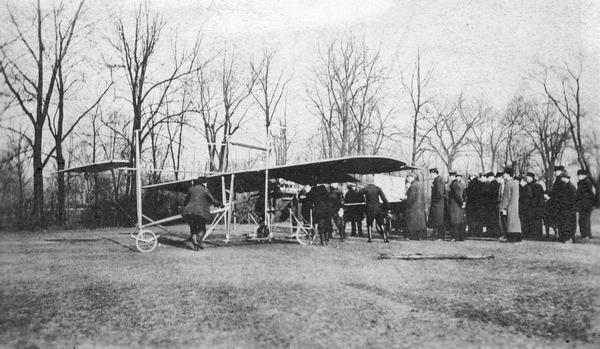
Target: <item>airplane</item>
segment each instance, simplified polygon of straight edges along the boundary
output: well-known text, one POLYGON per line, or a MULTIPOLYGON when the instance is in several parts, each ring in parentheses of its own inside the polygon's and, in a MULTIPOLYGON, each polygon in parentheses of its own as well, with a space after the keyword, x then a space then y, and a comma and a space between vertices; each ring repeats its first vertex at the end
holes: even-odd
MULTIPOLYGON (((79 173, 94 173, 116 169, 119 170, 134 171, 136 176, 136 200, 137 222, 135 231, 130 234, 135 239, 137 249, 141 252, 152 252, 158 244, 158 235, 148 228, 155 226, 168 231, 162 224, 180 219, 182 214, 155 220, 143 214, 142 207, 142 190, 163 190, 186 193, 194 181, 206 182, 209 189, 214 193, 220 191, 223 207, 212 210, 214 218, 204 237, 205 240, 222 221, 225 225, 226 237, 225 242, 229 241, 231 230, 236 223, 236 218, 233 214, 235 206, 234 196, 238 193, 264 191, 264 214, 265 222, 259 222, 250 216, 256 225, 266 227, 266 236, 251 235, 249 239, 260 241, 270 241, 273 237, 268 201, 269 200, 268 185, 270 179, 281 179, 303 185, 357 182, 355 175, 379 174, 415 169, 402 161, 388 157, 378 156, 351 156, 286 165, 268 166, 268 156, 264 168, 208 174, 189 179, 146 185, 142 185, 142 172, 149 169, 142 169, 139 148, 136 145, 136 159, 134 168, 128 160, 111 160, 64 169, 62 172, 79 173)), ((293 229, 289 237, 302 244, 300 232, 310 235, 307 227, 303 225, 290 209, 290 216, 298 228, 293 229)), ((137 145, 139 135, 135 137, 137 145)))

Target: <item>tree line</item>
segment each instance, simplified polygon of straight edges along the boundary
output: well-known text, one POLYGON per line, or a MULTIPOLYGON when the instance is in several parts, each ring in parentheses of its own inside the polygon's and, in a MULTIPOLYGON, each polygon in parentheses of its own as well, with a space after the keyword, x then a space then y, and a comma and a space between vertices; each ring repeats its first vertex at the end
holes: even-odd
MULTIPOLYGON (((288 125, 287 107, 290 73, 281 63, 276 49, 265 49, 258 58, 246 58, 226 45, 219 51, 204 50, 200 30, 189 43, 175 35, 164 17, 142 3, 132 11, 113 15, 105 38, 95 34, 98 24, 86 18, 90 9, 85 0, 74 3, 61 2, 45 8, 38 2, 18 7, 7 6, 9 32, 0 42, 1 108, 0 126, 7 135, 6 148, 0 158, 1 189, 4 227, 39 228, 49 224, 66 225, 68 200, 100 209, 107 199, 131 207, 136 176, 113 170, 109 176, 72 177, 59 171, 74 164, 119 158, 135 162, 134 134, 139 130, 142 157, 153 169, 144 180, 155 184, 172 175, 177 180, 183 171, 218 172, 251 166, 255 158, 232 161, 230 140, 250 122, 260 122, 272 146, 277 165, 287 163, 303 145, 295 141, 295 132, 288 125), (186 133, 201 137, 206 148, 205 167, 184 158, 186 133), (99 57, 92 54, 99 41, 107 48, 99 57), (56 175, 44 177, 44 169, 50 168, 56 175)), ((535 99, 516 95, 504 110, 494 110, 485 102, 458 92, 455 96, 434 94, 431 88, 435 73, 418 52, 410 70, 396 73, 383 60, 380 48, 369 47, 364 39, 351 35, 319 45, 318 59, 304 82, 307 109, 320 126, 311 132, 309 151, 301 156, 316 158, 386 153, 407 158, 411 164, 425 167, 438 160, 451 170, 459 158, 478 159, 468 170, 482 173, 507 165, 523 170, 534 168, 550 182, 554 164, 571 158, 590 173, 597 190, 600 182, 598 128, 589 127, 598 116, 586 114, 581 88, 582 66, 541 66, 542 72, 530 78, 544 95, 535 99), (392 89, 394 79, 400 80, 400 89, 392 89), (404 115, 401 105, 410 108, 410 114, 404 115)))

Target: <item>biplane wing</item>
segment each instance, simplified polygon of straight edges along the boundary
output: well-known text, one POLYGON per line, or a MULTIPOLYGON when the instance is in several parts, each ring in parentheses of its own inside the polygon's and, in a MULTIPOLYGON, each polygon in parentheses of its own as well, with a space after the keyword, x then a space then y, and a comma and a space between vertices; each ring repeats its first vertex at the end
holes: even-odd
MULTIPOLYGON (((351 156, 296 164, 276 166, 268 169, 268 178, 280 178, 302 184, 329 183, 343 183, 356 181, 354 175, 381 173, 390 173, 414 168, 399 160, 387 157, 373 156, 351 156)), ((263 190, 266 170, 264 169, 236 171, 214 174, 201 178, 206 180, 210 188, 217 188, 221 186, 221 178, 225 178, 225 183, 228 187, 232 176, 234 176, 235 192, 246 192, 263 190)), ((145 186, 144 189, 156 189, 183 192, 188 191, 192 179, 188 179, 145 186)))
POLYGON ((127 168, 132 166, 131 162, 127 160, 109 160, 100 162, 73 167, 62 170, 58 172, 67 173, 95 173, 122 168, 127 168))

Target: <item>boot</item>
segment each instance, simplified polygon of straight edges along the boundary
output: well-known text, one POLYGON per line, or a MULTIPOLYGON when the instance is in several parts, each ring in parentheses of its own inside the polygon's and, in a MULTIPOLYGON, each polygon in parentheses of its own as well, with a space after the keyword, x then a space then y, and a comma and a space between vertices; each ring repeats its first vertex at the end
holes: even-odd
POLYGON ((367 242, 370 243, 372 242, 372 229, 371 227, 367 227, 367 234, 368 238, 367 242))
POLYGON ((192 246, 194 251, 198 251, 197 234, 193 234, 192 237, 192 246))

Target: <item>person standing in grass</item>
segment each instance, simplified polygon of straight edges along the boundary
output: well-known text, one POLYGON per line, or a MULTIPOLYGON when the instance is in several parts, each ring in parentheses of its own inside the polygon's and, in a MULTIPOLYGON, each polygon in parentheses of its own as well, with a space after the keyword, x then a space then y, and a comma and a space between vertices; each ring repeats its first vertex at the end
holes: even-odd
POLYGON ((571 239, 575 242, 574 236, 577 228, 576 209, 575 207, 576 203, 576 189, 570 180, 570 176, 565 172, 559 175, 557 181, 561 181, 561 185, 554 187, 558 189, 554 193, 556 208, 558 215, 557 219, 558 227, 559 240, 564 243, 571 239))
POLYGON ((532 236, 539 239, 543 236, 542 220, 544 215, 544 207, 545 203, 544 196, 544 190, 541 184, 535 181, 536 176, 533 172, 528 172, 526 176, 527 185, 530 189, 531 193, 531 212, 529 224, 529 231, 532 236))
POLYGON ((583 241, 588 240, 592 237, 591 232, 591 213, 593 208, 593 204, 595 196, 594 189, 588 177, 587 171, 581 168, 577 173, 579 181, 578 180, 577 189, 576 204, 579 217, 579 227, 581 236, 583 241))
POLYGON ((530 229, 531 225, 531 220, 533 207, 532 202, 532 194, 531 187, 527 185, 527 179, 522 176, 518 176, 516 180, 519 182, 519 214, 523 235, 523 237, 528 238, 534 237, 530 229))
POLYGON ((406 194, 407 195, 406 202, 406 230, 409 238, 421 240, 422 238, 426 238, 426 216, 425 195, 423 185, 416 173, 408 173, 406 180, 409 187, 406 194))
POLYGON ((439 172, 437 168, 433 168, 428 171, 433 179, 431 190, 431 198, 429 212, 429 226, 434 229, 434 233, 437 239, 445 239, 445 187, 443 179, 439 176, 439 172))
POLYGON ((465 204, 463 197, 464 187, 461 180, 462 176, 460 176, 454 171, 450 171, 449 176, 450 185, 449 192, 449 206, 450 222, 452 227, 453 239, 455 241, 464 241, 465 219, 465 204))
POLYGON ((374 222, 375 224, 375 228, 382 236, 384 242, 387 243, 389 242, 386 229, 384 229, 385 218, 389 204, 385 195, 381 188, 373 183, 373 177, 372 175, 368 177, 369 183, 365 186, 361 192, 364 197, 366 204, 366 221, 368 238, 367 242, 372 242, 372 228, 374 222))
POLYGON ((505 219, 505 237, 502 241, 515 242, 521 241, 521 224, 519 216, 519 185, 516 180, 513 179, 513 169, 509 167, 505 168, 503 176, 504 180, 504 185, 500 207, 501 217, 505 219))
POLYGON ((194 250, 203 249, 202 241, 206 232, 206 222, 211 219, 210 206, 212 203, 214 206, 223 207, 221 203, 212 196, 199 178, 192 182, 192 186, 189 190, 184 203, 185 206, 182 214, 183 220, 189 224, 193 247, 194 250))
POLYGON ((357 231, 359 237, 363 237, 362 225, 362 221, 364 217, 364 198, 362 194, 358 191, 356 189, 354 185, 350 184, 347 192, 344 199, 345 203, 344 212, 345 221, 349 221, 351 224, 351 236, 357 236, 357 231))

